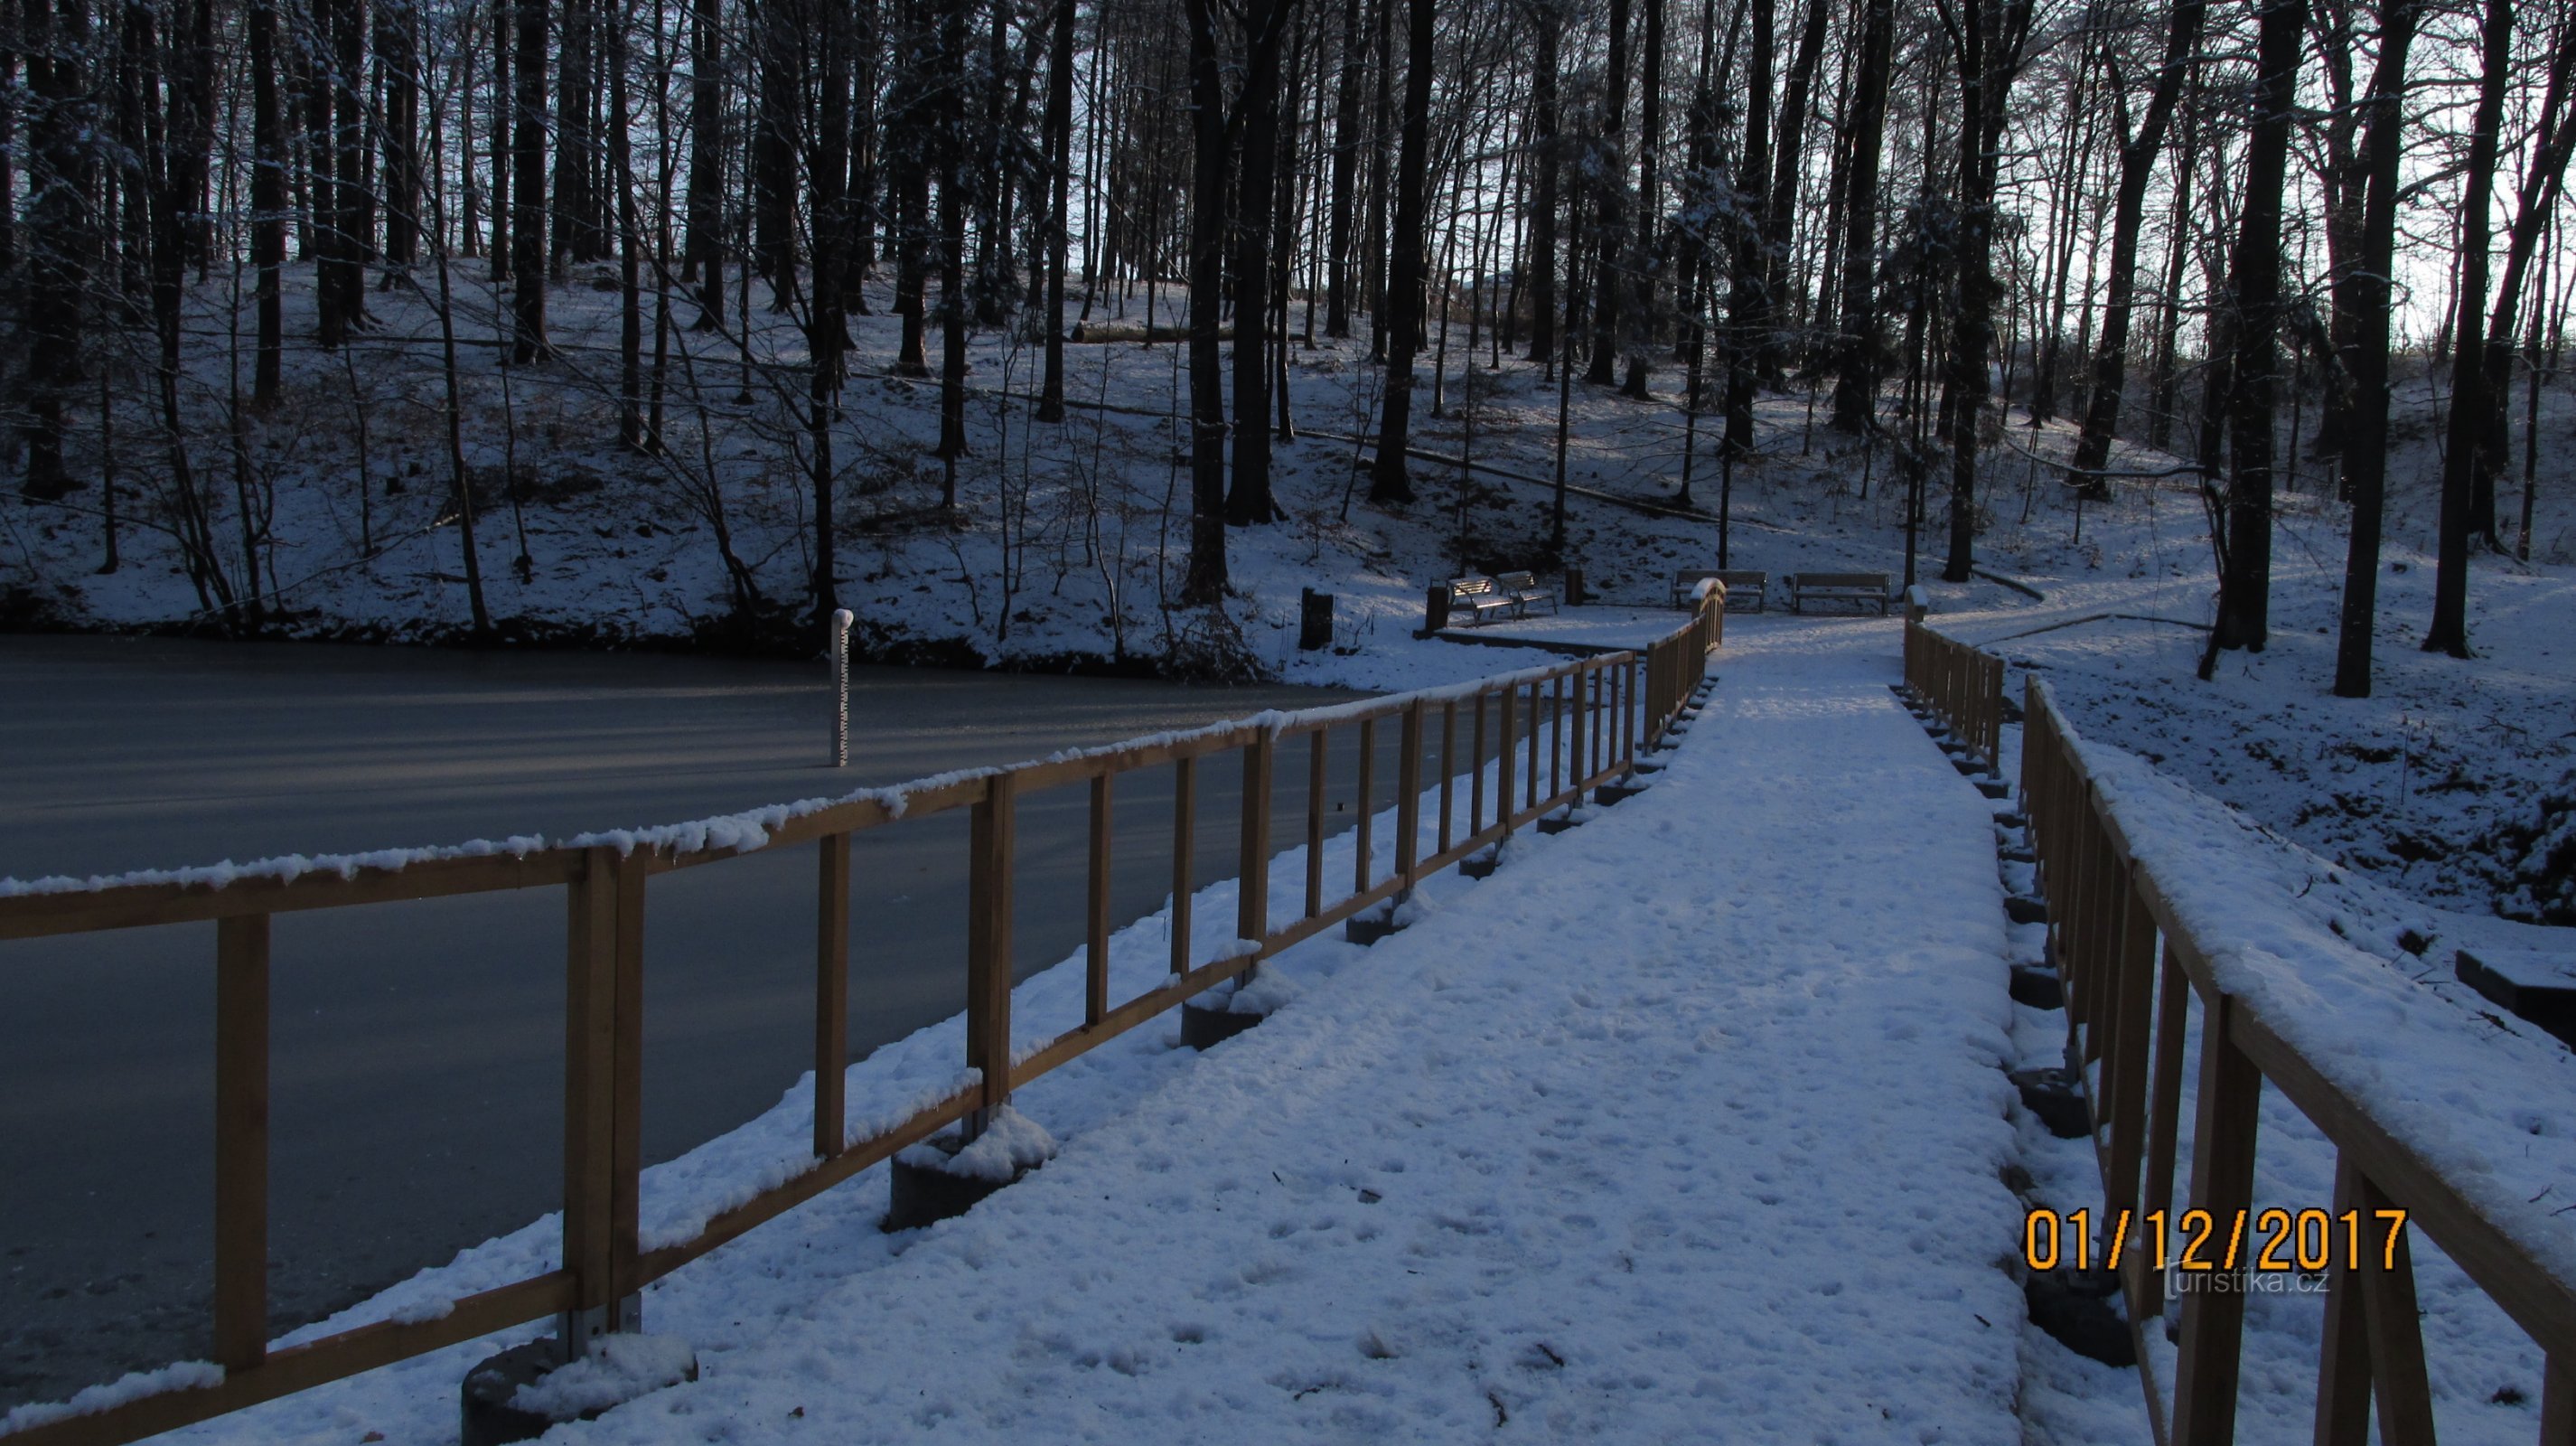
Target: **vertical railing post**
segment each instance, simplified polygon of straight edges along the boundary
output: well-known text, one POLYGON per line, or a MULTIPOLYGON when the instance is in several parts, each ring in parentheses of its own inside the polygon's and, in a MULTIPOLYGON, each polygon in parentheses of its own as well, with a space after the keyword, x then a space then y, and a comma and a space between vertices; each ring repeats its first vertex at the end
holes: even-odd
POLYGON ((590 1341, 607 1330, 614 1300, 613 1255, 616 1004, 619 882, 627 861, 610 847, 584 849, 581 872, 567 887, 565 1144, 561 1260, 573 1279, 573 1305, 558 1321, 558 1342, 567 1360, 584 1354, 590 1341))
POLYGON ((1328 725, 1319 725, 1310 736, 1307 800, 1304 916, 1310 918, 1322 912, 1324 820, 1327 775, 1328 725))
POLYGON ((1098 1025, 1108 1011, 1109 972, 1108 967, 1112 870, 1112 836, 1114 801, 1114 773, 1104 771, 1090 780, 1088 854, 1086 876, 1086 953, 1085 1024, 1098 1025))
POLYGON ((1243 749, 1237 940, 1265 943, 1269 932, 1269 889, 1272 786, 1276 738, 1275 729, 1263 725, 1243 749))
POLYGON ((1176 976, 1186 974, 1191 966, 1194 820, 1195 804, 1195 757, 1186 755, 1175 760, 1172 868, 1172 900, 1169 911, 1170 925, 1170 972, 1176 976))
POLYGON ((967 1066, 980 1074, 979 1103, 963 1121, 962 1134, 970 1142, 980 1135, 1010 1098, 1013 874, 1015 835, 1016 774, 1000 771, 989 778, 985 796, 972 806, 970 817, 967 1034, 967 1066))
MULTIPOLYGON (((2205 1000, 2191 1203, 2228 1231, 2234 1222, 2250 1220, 2256 1138, 2262 1083, 2260 1072, 2235 1043, 2237 1003, 2220 993, 2205 1000)), ((2175 1446, 2226 1446, 2233 1441, 2246 1295, 2241 1277, 2225 1290, 2204 1285, 2185 1294, 2181 1317, 2172 1440, 2175 1446)), ((2242 1275, 2249 1251, 2239 1247, 2227 1273, 2242 1275)))
POLYGON ((1588 675, 1587 666, 1578 662, 1566 679, 1570 706, 1566 714, 1567 734, 1567 770, 1571 786, 1580 794, 1587 773, 1588 739, 1585 686, 1588 675))
POLYGON ((836 832, 820 839, 814 1067, 813 1153, 821 1160, 836 1157, 845 1147, 845 1074, 847 1062, 847 1012, 851 836, 836 832))
POLYGON ((1456 704, 1453 699, 1442 704, 1441 749, 1439 795, 1439 818, 1436 853, 1445 854, 1451 848, 1453 837, 1453 808, 1455 769, 1456 704))
POLYGON ((1514 808, 1516 741, 1514 734, 1517 685, 1509 685, 1499 693, 1496 820, 1506 838, 1510 834, 1514 808))
POLYGON ((1470 774, 1470 813, 1467 832, 1471 838, 1484 828, 1484 807, 1486 796, 1485 770, 1487 733, 1486 721, 1487 695, 1480 691, 1475 697, 1472 715, 1470 774))
POLYGON ((214 1361, 228 1369, 247 1369, 263 1362, 268 1334, 268 1285, 270 917, 251 913, 217 920, 216 1060, 214 1361))
POLYGON ((1399 897, 1409 894, 1415 880, 1415 869, 1419 856, 1419 818, 1421 782, 1421 755, 1424 738, 1423 702, 1417 697, 1406 704, 1400 720, 1400 746, 1394 872, 1401 876, 1399 897))
POLYGON ((616 870, 616 942, 614 951, 613 1070, 614 1127, 611 1135, 610 1276, 613 1298, 606 1330, 632 1333, 642 1329, 640 1263, 641 1102, 643 1058, 643 966, 647 857, 640 853, 622 857, 616 870))
MULTIPOLYGON (((1539 798, 1541 763, 1540 757, 1542 726, 1541 714, 1545 705, 1546 683, 1543 679, 1530 682, 1530 702, 1526 733, 1524 794, 1523 809, 1535 809, 1539 798)), ((1553 737, 1555 731, 1552 727, 1545 730, 1553 737)))
POLYGON ((1359 755, 1356 786, 1356 820, 1353 894, 1362 893, 1369 887, 1373 870, 1373 803, 1375 764, 1375 718, 1363 718, 1359 725, 1359 755))
POLYGON ((2111 1215, 2136 1207, 2144 1152, 2158 931, 2134 879, 2124 880, 2121 929, 2113 966, 2112 1012, 2114 1023, 2104 1068, 2110 1123, 2107 1180, 2111 1215))

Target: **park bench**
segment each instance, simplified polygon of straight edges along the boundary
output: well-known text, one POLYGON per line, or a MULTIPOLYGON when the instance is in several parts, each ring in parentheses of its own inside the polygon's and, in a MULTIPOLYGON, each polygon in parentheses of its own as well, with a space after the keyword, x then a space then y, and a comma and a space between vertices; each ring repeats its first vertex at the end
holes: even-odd
POLYGON ((1672 600, 1674 607, 1686 609, 1691 606, 1697 585, 1703 581, 1713 581, 1718 585, 1725 610, 1731 612, 1759 612, 1765 610, 1768 578, 1767 571, 1731 569, 1684 569, 1674 573, 1672 600))
POLYGON ((1728 611, 1761 612, 1766 610, 1768 578, 1768 571, 1729 569, 1719 571, 1716 575, 1726 589, 1726 607, 1728 611))
POLYGON ((1451 579, 1449 583, 1449 613, 1454 618, 1463 614, 1468 623, 1480 623, 1491 617, 1517 616, 1524 610, 1520 601, 1498 590, 1496 579, 1480 576, 1451 579))
POLYGON ((1558 611, 1558 600, 1554 591, 1540 586, 1531 571, 1517 571, 1498 574, 1493 581, 1500 593, 1508 597, 1521 615, 1526 615, 1530 608, 1543 603, 1550 614, 1558 611))
POLYGON ((1802 613, 1808 600, 1854 603, 1875 606, 1882 615, 1886 614, 1890 605, 1891 579, 1886 573, 1827 573, 1806 572, 1790 575, 1793 611, 1802 613))

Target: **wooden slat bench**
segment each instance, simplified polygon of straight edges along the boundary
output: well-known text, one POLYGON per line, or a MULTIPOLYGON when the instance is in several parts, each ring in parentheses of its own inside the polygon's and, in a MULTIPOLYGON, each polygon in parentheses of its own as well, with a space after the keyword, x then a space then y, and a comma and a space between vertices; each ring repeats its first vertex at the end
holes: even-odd
POLYGON ((1556 613, 1559 602, 1554 591, 1540 586, 1531 571, 1517 571, 1498 574, 1493 581, 1500 593, 1510 599, 1523 616, 1534 606, 1544 604, 1549 613, 1556 613))
POLYGON ((1523 603, 1499 590, 1495 579, 1481 576, 1454 578, 1449 583, 1451 617, 1463 616, 1469 624, 1481 623, 1491 618, 1517 616, 1524 612, 1523 603))
POLYGON ((1892 580, 1886 573, 1831 573, 1803 572, 1789 576, 1794 612, 1803 612, 1807 600, 1842 602, 1873 606, 1884 616, 1889 610, 1892 580))
POLYGON ((1726 587, 1726 609, 1731 612, 1764 612, 1767 605, 1768 572, 1761 570, 1726 569, 1715 574, 1726 587))

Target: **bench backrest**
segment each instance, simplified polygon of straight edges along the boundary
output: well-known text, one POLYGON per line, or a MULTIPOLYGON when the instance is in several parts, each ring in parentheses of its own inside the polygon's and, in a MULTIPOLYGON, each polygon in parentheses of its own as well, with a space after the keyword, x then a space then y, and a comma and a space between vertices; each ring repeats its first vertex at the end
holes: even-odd
POLYGON ((1705 580, 1714 580, 1734 585, 1729 574, 1723 571, 1711 569, 1685 569, 1674 572, 1674 587, 1677 592, 1686 591, 1705 580))
POLYGON ((1802 588, 1872 588, 1883 594, 1890 590, 1890 574, 1880 573, 1828 573, 1806 572, 1797 575, 1797 585, 1802 588))
POLYGON ((1518 571, 1499 574, 1495 580, 1504 589, 1530 589, 1536 586, 1534 574, 1529 571, 1518 571))
POLYGON ((1479 577, 1452 579, 1449 585, 1454 597, 1471 597, 1492 593, 1497 586, 1492 578, 1479 577))
POLYGON ((1768 577, 1767 571, 1730 569, 1715 572, 1707 575, 1716 577, 1731 589, 1738 587, 1762 588, 1767 585, 1768 577))

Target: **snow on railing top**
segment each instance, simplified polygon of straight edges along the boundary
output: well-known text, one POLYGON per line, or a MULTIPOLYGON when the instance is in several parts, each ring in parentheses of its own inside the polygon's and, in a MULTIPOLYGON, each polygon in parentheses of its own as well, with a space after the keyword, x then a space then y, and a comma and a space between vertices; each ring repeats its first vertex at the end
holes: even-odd
POLYGON ((2496 1028, 2471 1007, 2449 1000, 2355 941, 2383 940, 2393 955, 2404 905, 2375 886, 2162 774, 2133 754, 2082 738, 2060 715, 2062 733, 2121 830, 2135 864, 2146 871, 2207 963, 2213 982, 2439 1175, 2482 1216, 2567 1289, 2576 1291, 2576 1215, 2560 1213, 2576 1196, 2576 1062, 2564 1051, 2496 1028), (2510 1072, 2511 1088, 2496 1088, 2500 1071, 2510 1072))

